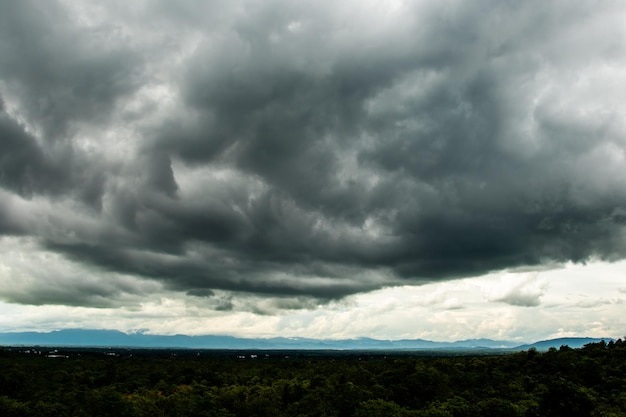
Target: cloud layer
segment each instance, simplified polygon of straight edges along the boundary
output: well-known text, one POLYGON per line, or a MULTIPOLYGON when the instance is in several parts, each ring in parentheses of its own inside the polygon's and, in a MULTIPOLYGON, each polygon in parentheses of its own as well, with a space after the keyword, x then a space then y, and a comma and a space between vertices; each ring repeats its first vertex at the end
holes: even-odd
MULTIPOLYGON (((378 288, 479 275, 496 270, 558 262, 621 259, 626 255, 625 110, 625 11, 620 2, 462 2, 277 2, 112 2, 32 1, 0 3, 0 232, 5 249, 17 245, 56 255, 90 271, 90 279, 71 278, 64 296, 38 290, 67 275, 61 270, 30 274, 34 281, 0 294, 11 302, 106 306, 144 293, 150 284, 213 300, 218 310, 232 309, 230 298, 214 299, 216 290, 304 299, 329 300, 378 288)), ((520 288, 498 299, 514 304, 536 305, 542 292, 520 288)))

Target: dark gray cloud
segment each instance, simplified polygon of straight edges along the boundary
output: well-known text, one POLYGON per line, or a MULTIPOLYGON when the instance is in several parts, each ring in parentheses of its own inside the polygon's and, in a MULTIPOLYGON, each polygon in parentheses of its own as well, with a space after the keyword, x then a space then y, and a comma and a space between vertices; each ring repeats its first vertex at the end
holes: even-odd
POLYGON ((1 18, 0 64, 4 86, 13 93, 21 112, 42 131, 41 140, 68 140, 74 123, 84 121, 92 123, 105 120, 118 98, 130 93, 139 86, 138 69, 142 56, 129 48, 114 22, 89 27, 81 26, 80 16, 72 16, 72 8, 55 1, 42 4, 32 1, 18 2, 3 2, 1 18))
MULTIPOLYGON (((11 204, 0 203, 0 232, 33 236, 46 249, 101 269, 157 280, 171 289, 195 296, 208 296, 219 290, 328 300, 385 286, 471 276, 501 269, 597 258, 615 260, 625 257, 626 188, 624 182, 625 131, 621 68, 625 65, 624 32, 611 29, 622 7, 618 2, 529 2, 514 4, 486 0, 470 5, 450 0, 439 4, 338 5, 315 2, 183 2, 153 2, 143 6, 23 2, 0 4, 0 93, 4 98, 0 116, 0 187, 16 199, 28 199, 49 216, 29 225, 12 226, 11 204)), ((512 294, 503 301, 519 305, 536 305, 539 294, 512 294)), ((219 308, 234 308, 229 298, 219 308)))
POLYGON ((3 187, 23 196, 31 196, 36 193, 58 193, 67 181, 70 173, 66 169, 68 155, 62 155, 58 158, 45 152, 33 136, 26 132, 25 128, 0 108, 0 183, 3 187))

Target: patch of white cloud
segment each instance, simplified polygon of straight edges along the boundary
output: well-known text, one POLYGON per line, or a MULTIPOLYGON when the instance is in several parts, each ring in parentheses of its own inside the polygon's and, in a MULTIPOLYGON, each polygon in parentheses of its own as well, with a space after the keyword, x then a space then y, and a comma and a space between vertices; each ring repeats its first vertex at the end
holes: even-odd
POLYGON ((619 304, 623 304, 624 302, 622 298, 607 299, 605 298, 593 298, 595 299, 590 299, 578 301, 575 305, 579 307, 586 308, 591 308, 600 306, 604 305, 619 304))
POLYGON ((495 286, 491 286, 488 290, 488 301, 494 301, 501 302, 516 306, 535 307, 540 305, 540 299, 545 293, 548 287, 548 282, 544 280, 540 280, 535 272, 530 274, 505 274, 495 286))

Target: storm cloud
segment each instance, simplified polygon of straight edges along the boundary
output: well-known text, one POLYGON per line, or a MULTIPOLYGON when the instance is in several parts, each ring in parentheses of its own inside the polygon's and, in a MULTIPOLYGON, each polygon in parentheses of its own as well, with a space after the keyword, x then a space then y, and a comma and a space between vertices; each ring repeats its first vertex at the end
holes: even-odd
MULTIPOLYGON (((626 194, 625 49, 624 8, 620 1, 435 2, 273 2, 117 2, 28 1, 0 3, 0 231, 6 244, 18 236, 93 272, 86 282, 75 276, 65 296, 31 290, 28 297, 0 290, 0 296, 17 302, 108 305, 126 294, 142 294, 113 276, 135 277, 193 297, 212 298, 215 290, 326 301, 387 286, 417 284, 479 275, 492 271, 599 259, 613 261, 626 257, 626 194)), ((497 299, 515 305, 536 305, 543 292, 520 289, 497 299)), ((225 296, 217 308, 232 310, 232 300, 225 296)))

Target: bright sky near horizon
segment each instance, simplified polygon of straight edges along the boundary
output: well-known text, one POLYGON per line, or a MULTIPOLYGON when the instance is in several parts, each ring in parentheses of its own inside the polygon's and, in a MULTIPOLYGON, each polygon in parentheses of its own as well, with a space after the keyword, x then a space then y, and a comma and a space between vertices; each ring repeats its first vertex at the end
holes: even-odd
POLYGON ((453 340, 483 337, 527 341, 566 336, 623 337, 626 333, 623 302, 626 297, 626 22, 626 5, 620 1, 342 1, 165 0, 121 1, 0 1, 0 331, 100 328, 167 334, 226 334, 255 337, 280 336, 453 340))

